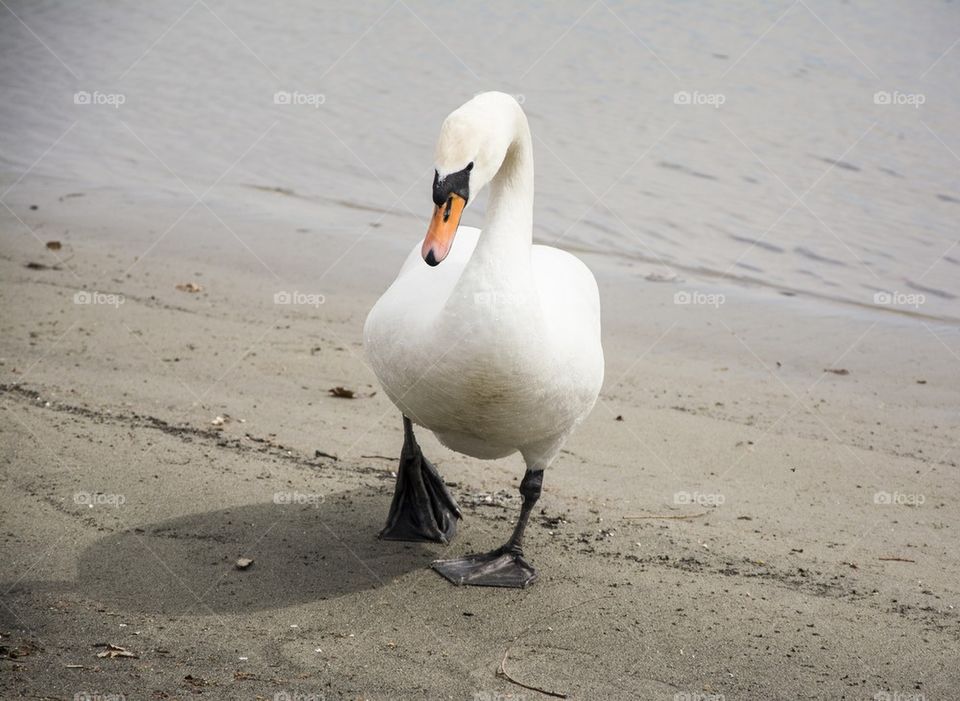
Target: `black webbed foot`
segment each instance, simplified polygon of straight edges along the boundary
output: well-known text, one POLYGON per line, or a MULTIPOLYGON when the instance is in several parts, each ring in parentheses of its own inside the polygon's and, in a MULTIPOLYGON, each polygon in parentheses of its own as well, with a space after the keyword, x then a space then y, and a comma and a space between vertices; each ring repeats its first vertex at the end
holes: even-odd
POLYGON ((511 549, 508 545, 488 553, 468 556, 447 560, 439 560, 432 563, 431 567, 456 586, 465 585, 524 588, 536 581, 537 575, 536 569, 525 560, 521 551, 511 549))
POLYGON ((379 535, 380 539, 448 543, 456 534, 456 522, 461 516, 461 512, 450 494, 437 470, 424 456, 414 436, 411 420, 404 416, 404 443, 400 459, 395 490, 386 525, 379 535))
POLYGON ((537 581, 537 571, 524 559, 522 547, 524 533, 532 510, 540 496, 542 487, 543 471, 528 469, 520 486, 523 502, 520 515, 512 535, 505 545, 489 553, 473 555, 447 560, 437 560, 430 566, 454 585, 464 585, 524 588, 537 581))

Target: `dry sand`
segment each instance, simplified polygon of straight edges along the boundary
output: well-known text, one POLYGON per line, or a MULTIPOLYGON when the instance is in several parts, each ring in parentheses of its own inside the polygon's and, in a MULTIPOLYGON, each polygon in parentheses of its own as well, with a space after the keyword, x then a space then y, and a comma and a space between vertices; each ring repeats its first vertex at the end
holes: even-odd
POLYGON ((10 206, 35 233, 5 225, 0 261, 3 319, 0 329, 3 556, 3 697, 72 698, 78 693, 125 694, 127 698, 297 698, 546 698, 497 674, 506 650, 508 674, 525 684, 578 698, 752 699, 757 698, 955 698, 960 683, 957 532, 957 326, 945 322, 741 288, 646 280, 646 267, 598 255, 584 256, 599 278, 604 305, 607 382, 597 407, 547 475, 545 495, 529 535, 529 551, 542 579, 525 592, 453 587, 426 567, 432 558, 497 546, 516 514, 520 459, 481 463, 453 454, 422 430, 419 438, 465 508, 461 531, 449 547, 380 542, 374 537, 388 510, 401 421, 361 359, 361 321, 421 229, 407 212, 377 213, 322 204, 351 225, 319 237, 311 227, 321 205, 278 192, 231 186, 218 191, 216 208, 232 233, 199 207, 145 257, 140 257, 191 198, 142 199, 77 183, 31 176, 9 198, 10 206), (678 290, 726 296, 718 306, 673 304, 678 290), (323 294, 323 305, 273 303, 277 292, 323 294), (129 649, 137 658, 99 658, 105 643, 129 649), (354 400, 329 395, 336 385, 357 391, 354 400), (372 222, 405 234, 394 243, 372 222), (78 291, 97 292, 87 304, 74 302, 78 291), (255 559, 246 571, 234 568, 240 556, 255 559))

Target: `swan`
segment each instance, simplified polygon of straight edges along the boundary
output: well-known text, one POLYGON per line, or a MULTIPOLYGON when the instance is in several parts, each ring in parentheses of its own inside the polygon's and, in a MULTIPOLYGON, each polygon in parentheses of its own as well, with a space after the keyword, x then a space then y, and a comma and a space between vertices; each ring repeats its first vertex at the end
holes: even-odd
POLYGON ((414 434, 413 423, 433 432, 444 446, 471 457, 490 461, 520 451, 527 467, 520 486, 522 507, 512 536, 493 552, 434 562, 432 567, 454 584, 525 587, 537 579, 536 569, 524 558, 523 535, 531 512, 541 493, 544 471, 554 461, 567 438, 594 408, 604 376, 598 287, 586 264, 565 250, 531 243, 534 182, 532 143, 527 117, 514 97, 497 91, 475 96, 445 118, 436 148, 432 218, 425 238, 408 255, 393 283, 374 305, 363 327, 366 359, 386 394, 402 414, 404 438, 391 508, 380 538, 447 543, 454 536, 460 511, 434 465, 424 457, 414 434), (487 184, 491 191, 483 229, 458 225, 462 214, 487 184))

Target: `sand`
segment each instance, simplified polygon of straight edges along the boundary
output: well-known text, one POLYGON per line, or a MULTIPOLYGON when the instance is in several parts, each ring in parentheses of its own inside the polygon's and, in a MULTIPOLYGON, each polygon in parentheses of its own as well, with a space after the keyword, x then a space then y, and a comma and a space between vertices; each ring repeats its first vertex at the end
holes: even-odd
MULTIPOLYGON (((50 252, 27 232, 5 232, 2 256, 2 406, 4 560, 3 643, 28 654, 4 661, 3 694, 69 698, 80 692, 166 698, 205 692, 217 698, 272 698, 283 692, 358 698, 539 698, 496 673, 506 650, 508 674, 528 685, 581 698, 868 698, 881 692, 949 699, 958 682, 956 458, 956 328, 938 322, 740 288, 648 280, 643 266, 589 254, 604 300, 607 379, 599 404, 549 473, 527 546, 542 578, 525 592, 453 587, 427 568, 432 558, 497 546, 517 513, 520 460, 477 462, 449 452, 423 431, 419 439, 465 509, 461 532, 449 547, 379 542, 375 537, 388 508, 401 436, 399 418, 361 359, 361 320, 402 259, 403 249, 366 248, 312 287, 296 261, 322 269, 356 241, 349 235, 309 236, 294 197, 242 188, 223 190, 238 206, 222 216, 242 240, 264 224, 254 211, 273 210, 271 239, 255 251, 271 269, 294 272, 277 282, 244 247, 189 244, 211 234, 210 216, 186 218, 168 247, 139 259, 152 236, 143 223, 177 216, 165 202, 127 209, 115 194, 38 178, 16 189, 16 211, 42 239, 70 239, 50 252), (725 296, 719 306, 673 304, 677 290, 725 296), (129 649, 137 658, 98 658, 106 643, 129 649), (334 398, 327 390, 341 385, 357 392, 355 399, 334 398), (323 304, 274 304, 277 291, 298 299, 323 304), (255 559, 247 570, 235 569, 238 556, 255 559), (90 303, 74 303, 78 291, 91 292, 90 303)), ((359 223, 380 216, 352 210, 359 223)), ((415 228, 391 213, 383 221, 415 228)))

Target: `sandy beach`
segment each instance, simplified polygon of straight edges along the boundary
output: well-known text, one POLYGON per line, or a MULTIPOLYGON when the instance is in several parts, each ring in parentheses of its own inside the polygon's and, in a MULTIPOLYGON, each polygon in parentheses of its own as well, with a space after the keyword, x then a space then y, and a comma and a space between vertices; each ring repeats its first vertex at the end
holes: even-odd
MULTIPOLYGON (((799 118, 772 135, 738 99, 759 84, 766 50, 840 94, 845 80, 863 84, 851 103, 873 109, 870 73, 812 15, 836 29, 869 67, 896 76, 875 36, 906 20, 895 7, 871 34, 840 10, 775 7, 731 20, 714 7, 702 21, 732 27, 696 51, 666 40, 683 16, 645 21, 617 5, 521 19, 544 29, 536 47, 518 47, 513 85, 499 63, 482 61, 480 26, 509 11, 491 8, 452 52, 417 20, 421 15, 447 40, 451 11, 404 3, 328 17, 320 72, 343 56, 316 85, 288 55, 309 49, 308 36, 297 34, 280 50, 257 38, 258 10, 217 5, 118 12, 112 29, 69 35, 58 4, 12 8, 60 57, 54 58, 12 15, 0 34, 25 52, 4 79, 0 228, 0 516, 3 526, 0 614, 0 693, 4 698, 457 699, 671 699, 675 701, 754 699, 952 699, 960 686, 960 560, 958 556, 960 312, 956 301, 957 163, 929 133, 960 149, 955 123, 959 48, 929 70, 926 114, 843 111, 851 122, 798 141, 799 118), (482 87, 472 72, 522 95, 537 142, 537 240, 572 250, 591 267, 601 288, 606 378, 597 406, 549 470, 527 542, 541 579, 526 591, 453 587, 428 568, 431 560, 498 546, 517 516, 521 458, 479 462, 445 449, 425 430, 417 435, 465 513, 457 538, 448 546, 377 541, 390 502, 402 436, 400 418, 362 358, 362 321, 427 227, 432 143, 444 114, 482 87), (686 79, 682 51, 728 66, 747 50, 726 87, 727 113, 672 114, 673 78, 637 43, 657 105, 645 104, 626 148, 586 149, 587 134, 611 130, 625 108, 581 74, 596 123, 587 132, 562 109, 577 100, 539 79, 579 55, 588 71, 604 52, 577 54, 598 31, 618 31, 619 15, 686 79), (207 102, 173 100, 179 72, 206 55, 189 40, 215 31, 242 66, 204 76, 207 102), (412 69, 441 59, 463 80, 449 95, 412 69), (369 66, 384 57, 405 62, 409 100, 369 66), (273 115, 275 91, 294 87, 326 99, 273 115), (127 95, 123 106, 77 104, 76 90, 127 95), (778 214, 814 185, 809 211, 799 205, 775 228, 778 214), (258 92, 249 111, 239 109, 245 74, 258 92), (141 58, 140 54, 183 12, 190 13, 141 58), (87 56, 100 31, 116 41, 87 56), (769 43, 752 44, 776 20, 769 43)), ((950 46, 956 8, 920 10, 912 19, 933 45, 917 64, 917 75, 950 46)), ((519 35, 516 26, 498 37, 508 47, 519 35)), ((822 124, 821 104, 801 121, 822 124)), ((482 223, 483 203, 465 224, 482 223)))

